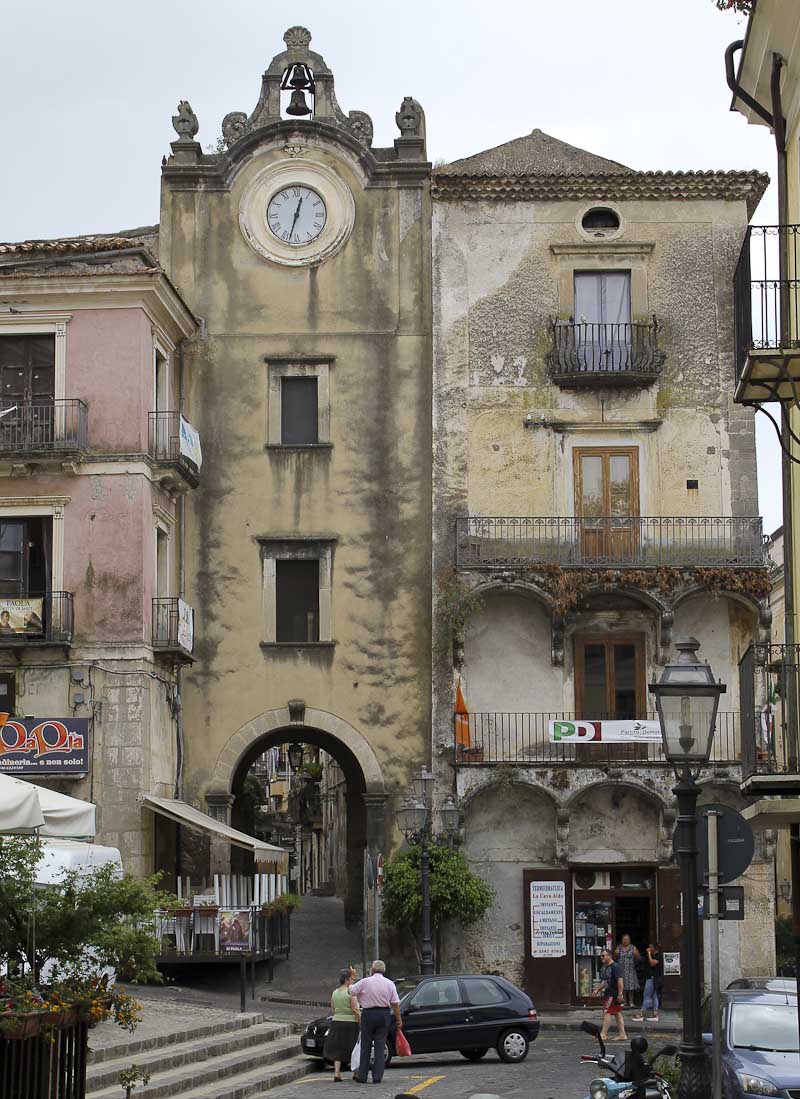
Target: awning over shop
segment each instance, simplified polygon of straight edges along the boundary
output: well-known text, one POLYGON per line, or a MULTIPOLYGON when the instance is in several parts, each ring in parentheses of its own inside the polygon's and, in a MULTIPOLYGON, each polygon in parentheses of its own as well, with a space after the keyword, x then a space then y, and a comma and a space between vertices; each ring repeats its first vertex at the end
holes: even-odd
POLYGON ((0 834, 37 834, 42 837, 70 838, 77 839, 92 838, 96 834, 95 807, 92 803, 71 797, 5 774, 0 774, 0 834))
POLYGON ((212 834, 252 853, 257 864, 271 866, 274 871, 284 873, 288 868, 288 853, 283 849, 250 836, 214 819, 207 814, 182 801, 162 798, 151 795, 144 795, 143 802, 145 806, 155 812, 177 823, 212 834))

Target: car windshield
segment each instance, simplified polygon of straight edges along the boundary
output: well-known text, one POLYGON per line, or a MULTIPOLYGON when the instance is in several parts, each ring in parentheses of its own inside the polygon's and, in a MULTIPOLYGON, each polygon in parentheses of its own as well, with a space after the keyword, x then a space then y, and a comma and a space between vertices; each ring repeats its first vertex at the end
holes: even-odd
POLYGON ((403 1000, 418 986, 418 980, 407 978, 400 978, 395 983, 400 999, 403 1000))
POLYGON ((766 1004, 752 1002, 735 1004, 732 1013, 732 1046, 739 1048, 752 1048, 780 1052, 797 1052, 799 1047, 798 1040, 798 1019, 796 1006, 793 1002, 785 1004, 766 1004))

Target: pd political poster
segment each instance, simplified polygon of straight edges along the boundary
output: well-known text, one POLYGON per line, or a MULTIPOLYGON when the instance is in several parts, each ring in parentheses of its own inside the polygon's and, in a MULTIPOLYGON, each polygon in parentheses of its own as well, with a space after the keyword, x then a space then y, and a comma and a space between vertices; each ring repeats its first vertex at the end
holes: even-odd
POLYGON ((631 720, 553 720, 549 722, 549 742, 569 744, 573 743, 587 744, 594 743, 660 743, 662 739, 659 721, 631 719, 631 720))
POLYGON ((72 717, 44 719, 38 717, 12 718, 0 712, 0 772, 29 775, 87 774, 89 769, 88 735, 89 729, 89 719, 72 717))

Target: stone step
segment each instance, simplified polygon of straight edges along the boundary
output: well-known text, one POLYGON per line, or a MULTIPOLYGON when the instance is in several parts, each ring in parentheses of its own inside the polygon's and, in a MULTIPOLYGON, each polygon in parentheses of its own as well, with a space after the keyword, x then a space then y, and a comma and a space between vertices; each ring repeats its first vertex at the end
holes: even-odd
POLYGON ((89 1044, 88 1065, 99 1064, 105 1061, 134 1057, 147 1050, 168 1046, 251 1027, 268 1021, 268 1016, 261 1013, 252 1013, 243 1015, 233 1016, 228 1020, 208 1024, 180 1031, 170 1031, 144 1038, 123 1039, 110 1046, 95 1049, 91 1048, 92 1034, 89 1035, 89 1044))
MULTIPOLYGON (((136 1099, 188 1099, 197 1095, 226 1097, 240 1094, 232 1089, 242 1083, 253 1084, 253 1090, 267 1090, 296 1077, 283 1078, 264 1086, 264 1081, 273 1079, 275 1075, 281 1076, 287 1066, 297 1064, 297 1077, 315 1066, 314 1062, 298 1053, 298 1042, 296 1036, 286 1037, 174 1067, 163 1071, 154 1065, 151 1082, 147 1086, 137 1085, 135 1093, 136 1099)), ((87 1093, 93 1099, 120 1099, 119 1081, 87 1093)))
POLYGON ((263 1023, 244 1028, 240 1027, 209 1036, 192 1035, 190 1039, 178 1041, 162 1046, 145 1050, 134 1055, 127 1053, 87 1067, 87 1094, 92 1094, 114 1085, 118 1086, 118 1072, 134 1063, 141 1069, 157 1073, 163 1073, 187 1064, 191 1065, 230 1053, 273 1042, 282 1041, 291 1054, 297 1052, 297 1039, 290 1027, 279 1023, 263 1023))
POLYGON ((315 1063, 308 1058, 301 1056, 282 1063, 266 1073, 256 1071, 243 1073, 219 1082, 215 1085, 198 1089, 188 1090, 180 1095, 179 1099, 262 1099, 273 1089, 292 1082, 314 1071, 315 1063))

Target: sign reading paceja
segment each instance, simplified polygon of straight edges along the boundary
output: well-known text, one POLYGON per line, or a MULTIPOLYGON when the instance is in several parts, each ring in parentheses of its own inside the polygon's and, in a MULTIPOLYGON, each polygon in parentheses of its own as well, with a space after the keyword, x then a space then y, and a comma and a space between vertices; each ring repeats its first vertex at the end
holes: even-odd
POLYGON ((549 742, 566 743, 604 743, 619 742, 630 743, 637 742, 660 743, 662 739, 659 721, 631 719, 632 720, 550 720, 549 725, 549 742))
POLYGON ((43 719, 36 717, 12 719, 0 713, 0 720, 5 719, 0 727, 0 771, 6 773, 39 774, 88 774, 88 741, 89 719, 72 717, 56 719, 43 719))
POLYGON ((565 883, 561 881, 535 881, 530 882, 531 926, 531 957, 536 958, 559 958, 567 955, 566 924, 566 904, 565 883))

